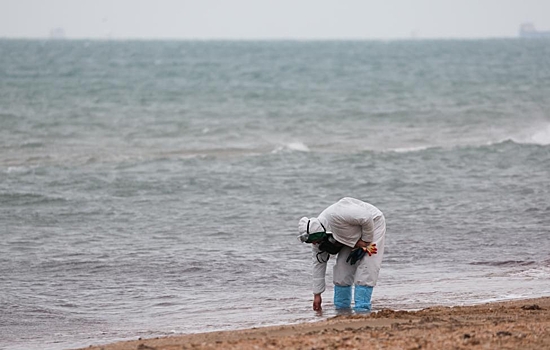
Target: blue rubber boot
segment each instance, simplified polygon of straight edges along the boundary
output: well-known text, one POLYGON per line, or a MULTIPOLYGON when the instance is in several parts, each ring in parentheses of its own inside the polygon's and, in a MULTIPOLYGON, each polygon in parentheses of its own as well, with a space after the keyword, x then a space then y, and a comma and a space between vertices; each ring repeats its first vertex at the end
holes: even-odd
POLYGON ((354 297, 355 301, 354 310, 357 312, 371 312, 371 300, 373 289, 373 287, 367 286, 355 285, 355 293, 354 297))
POLYGON ((335 285, 334 288, 334 304, 336 309, 349 309, 351 306, 351 300, 352 290, 351 286, 343 286, 335 285))

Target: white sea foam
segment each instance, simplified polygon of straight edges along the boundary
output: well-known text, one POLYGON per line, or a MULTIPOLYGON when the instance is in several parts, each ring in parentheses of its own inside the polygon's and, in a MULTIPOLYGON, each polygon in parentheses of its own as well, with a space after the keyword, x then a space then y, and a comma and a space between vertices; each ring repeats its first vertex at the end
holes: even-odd
POLYGON ((19 166, 11 166, 7 168, 5 172, 9 174, 12 173, 23 173, 27 171, 28 171, 28 169, 27 167, 19 166))
POLYGON ((309 147, 305 144, 301 142, 294 142, 286 144, 286 148, 287 148, 290 150, 305 152, 309 152, 310 151, 309 147))
POLYGON ((524 277, 536 279, 542 279, 547 278, 550 274, 550 267, 544 266, 540 266, 526 270, 518 272, 512 273, 511 276, 520 277, 524 277))
POLYGON ((502 295, 500 296, 483 299, 478 300, 475 304, 481 304, 497 302, 505 301, 510 300, 515 300, 527 298, 529 297, 522 294, 508 294, 506 295, 502 295))
POLYGON ((418 146, 414 147, 404 147, 392 149, 391 151, 398 153, 406 153, 422 151, 427 149, 431 147, 428 146, 418 146))
POLYGON ((509 138, 514 142, 522 144, 536 144, 545 146, 546 145, 550 145, 550 124, 546 124, 535 128, 530 128, 519 135, 514 137, 509 138))
POLYGON ((310 152, 310 150, 308 146, 302 142, 290 142, 292 143, 287 143, 283 145, 280 145, 273 150, 272 153, 278 153, 288 151, 309 152, 310 152))
POLYGON ((544 145, 549 145, 550 143, 550 124, 549 124, 544 128, 540 129, 531 136, 532 141, 537 144, 544 145))

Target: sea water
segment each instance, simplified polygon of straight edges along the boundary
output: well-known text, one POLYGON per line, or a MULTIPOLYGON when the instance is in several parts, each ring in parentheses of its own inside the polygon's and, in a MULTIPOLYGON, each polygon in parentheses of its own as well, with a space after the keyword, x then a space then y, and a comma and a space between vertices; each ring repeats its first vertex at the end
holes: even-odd
POLYGON ((310 248, 297 239, 297 224, 301 216, 313 216, 346 195, 374 203, 387 217, 387 238, 383 266, 373 297, 374 309, 415 309, 436 305, 467 305, 490 301, 548 296, 550 285, 550 41, 510 39, 505 40, 352 42, 294 41, 245 42, 205 41, 56 41, 0 40, 0 349, 65 349, 137 338, 314 321, 333 316, 330 260, 322 316, 311 311, 310 248))

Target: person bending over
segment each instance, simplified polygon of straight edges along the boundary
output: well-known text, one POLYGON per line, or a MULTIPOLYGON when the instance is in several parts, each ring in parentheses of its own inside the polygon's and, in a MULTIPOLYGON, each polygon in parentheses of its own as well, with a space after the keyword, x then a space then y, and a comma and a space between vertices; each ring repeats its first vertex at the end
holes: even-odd
POLYGON ((322 310, 322 299, 321 295, 325 290, 325 280, 326 268, 330 255, 336 255, 336 262, 333 269, 334 297, 335 308, 339 310, 351 308, 352 292, 352 286, 355 285, 354 296, 354 311, 359 312, 366 312, 371 310, 371 299, 373 290, 378 278, 384 251, 384 244, 386 229, 385 219, 383 213, 373 205, 354 198, 346 197, 326 208, 317 218, 302 217, 298 222, 299 238, 303 242, 312 244, 314 310, 322 310))

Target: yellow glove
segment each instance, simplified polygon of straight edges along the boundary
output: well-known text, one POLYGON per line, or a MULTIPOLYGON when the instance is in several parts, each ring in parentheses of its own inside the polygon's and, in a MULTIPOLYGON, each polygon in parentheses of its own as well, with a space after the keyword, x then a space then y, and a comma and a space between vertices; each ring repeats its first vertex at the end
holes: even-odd
POLYGON ((377 248, 375 243, 370 243, 367 247, 363 248, 362 249, 370 256, 377 254, 377 248))

